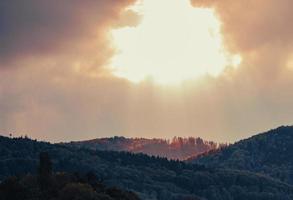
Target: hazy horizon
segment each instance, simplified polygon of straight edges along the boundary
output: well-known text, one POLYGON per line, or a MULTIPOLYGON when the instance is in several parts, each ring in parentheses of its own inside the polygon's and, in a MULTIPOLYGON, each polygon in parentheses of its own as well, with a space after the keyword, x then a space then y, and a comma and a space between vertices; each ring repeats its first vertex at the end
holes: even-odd
MULTIPOLYGON (((250 138, 251 137, 264 133, 268 131, 276 129, 280 127, 287 126, 293 126, 291 125, 280 125, 280 126, 269 128, 271 129, 262 130, 258 132, 254 132, 247 135, 242 138, 238 138, 234 141, 219 141, 202 137, 195 135, 176 135, 169 137, 156 137, 140 136, 135 135, 131 136, 132 135, 127 136, 126 134, 122 135, 116 134, 118 135, 109 135, 105 134, 105 136, 100 136, 88 138, 78 138, 74 139, 70 138, 66 140, 60 140, 58 141, 50 140, 43 138, 34 138, 30 135, 26 133, 12 134, 14 133, 0 133, 1 136, 8 137, 16 138, 23 137, 27 137, 31 139, 35 139, 39 141, 43 141, 53 143, 62 143, 73 142, 88 141, 98 139, 105 139, 117 137, 123 137, 127 139, 150 139, 148 140, 156 139, 160 139, 170 141, 176 137, 180 137, 184 139, 193 138, 200 138, 204 140, 204 141, 208 141, 215 142, 219 144, 232 144, 241 140, 250 138)), ((96 135, 100 135, 102 134, 98 134, 96 135)))

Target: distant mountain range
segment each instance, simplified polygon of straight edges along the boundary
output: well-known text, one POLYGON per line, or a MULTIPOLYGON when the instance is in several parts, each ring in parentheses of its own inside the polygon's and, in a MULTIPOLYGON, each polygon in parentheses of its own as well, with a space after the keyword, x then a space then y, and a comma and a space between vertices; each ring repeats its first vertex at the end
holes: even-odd
POLYGON ((199 154, 225 146, 225 144, 218 144, 214 142, 210 141, 206 141, 198 137, 196 138, 192 137, 186 138, 178 137, 174 137, 172 140, 160 139, 130 138, 120 137, 115 137, 109 138, 103 138, 84 141, 73 142, 67 143, 62 144, 73 147, 90 149, 94 150, 98 150, 125 151, 135 153, 143 153, 148 155, 152 155, 162 157, 166 157, 170 159, 175 159, 184 160, 192 156, 195 156, 199 154))
POLYGON ((189 159, 189 162, 203 164, 210 167, 225 168, 250 171, 264 174, 288 183, 293 184, 293 126, 283 126, 269 131, 238 142, 225 148, 210 151, 194 158, 189 159))
MULTIPOLYGON (((54 172, 84 173, 92 172, 107 187, 115 186, 124 190, 135 192, 142 200, 293 200, 292 174, 293 158, 293 127, 280 127, 275 129, 238 142, 227 147, 215 148, 207 153, 202 154, 185 162, 150 156, 140 153, 109 151, 104 151, 88 148, 84 148, 77 145, 79 143, 69 144, 52 144, 24 138, 14 138, 0 137, 0 182, 10 176, 22 176, 29 173, 36 174, 39 154, 46 151, 52 159, 54 172)), ((116 138, 119 142, 122 138, 116 138)))

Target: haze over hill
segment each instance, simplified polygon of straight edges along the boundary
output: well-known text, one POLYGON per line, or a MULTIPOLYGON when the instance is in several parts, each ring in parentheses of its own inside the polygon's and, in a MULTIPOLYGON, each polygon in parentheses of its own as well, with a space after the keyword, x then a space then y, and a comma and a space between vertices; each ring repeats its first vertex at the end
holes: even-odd
POLYGON ((161 139, 132 138, 118 137, 114 137, 112 138, 103 138, 84 141, 65 143, 65 145, 81 148, 85 148, 95 150, 105 150, 122 151, 126 151, 136 153, 144 153, 148 155, 160 156, 161 157, 166 157, 170 159, 176 159, 183 160, 188 158, 191 156, 195 156, 202 153, 225 146, 227 144, 220 144, 210 141, 206 141, 198 137, 197 138, 191 137, 185 138, 179 137, 175 137, 171 140, 161 139))

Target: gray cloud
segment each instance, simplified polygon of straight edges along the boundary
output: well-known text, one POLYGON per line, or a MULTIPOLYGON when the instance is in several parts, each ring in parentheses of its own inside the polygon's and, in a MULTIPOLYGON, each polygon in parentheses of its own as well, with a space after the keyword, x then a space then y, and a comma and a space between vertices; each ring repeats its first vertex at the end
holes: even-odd
POLYGON ((81 54, 85 55, 85 52, 97 47, 96 54, 110 51, 106 41, 105 32, 113 23, 116 23, 123 8, 133 2, 132 0, 110 1, 105 0, 93 1, 89 0, 81 1, 77 0, 69 1, 62 1, 54 0, 50 1, 42 0, 27 0, 29 1, 13 0, 9 1, 1 0, 0 5, 0 66, 8 66, 7 62, 17 59, 24 59, 28 57, 66 55, 76 56, 81 54), (90 47, 88 45, 89 41, 94 46, 90 47))

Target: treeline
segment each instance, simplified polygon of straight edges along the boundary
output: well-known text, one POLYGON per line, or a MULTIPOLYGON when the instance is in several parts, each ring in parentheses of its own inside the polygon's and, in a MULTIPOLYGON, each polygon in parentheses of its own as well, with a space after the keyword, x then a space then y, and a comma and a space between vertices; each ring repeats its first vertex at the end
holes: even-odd
POLYGON ((152 155, 156 156, 165 157, 169 159, 175 159, 184 160, 188 158, 211 150, 220 148, 229 144, 221 143, 216 143, 212 141, 206 141, 198 137, 197 138, 193 137, 184 138, 182 137, 174 137, 170 140, 166 139, 156 139, 134 138, 116 137, 118 136, 110 138, 103 138, 85 141, 73 142, 65 144, 64 145, 72 146, 80 148, 86 148, 94 150, 103 150, 122 151, 126 151, 136 153, 144 153, 148 155, 152 155))
POLYGON ((283 126, 238 142, 226 148, 220 149, 215 151, 211 151, 196 158, 190 161, 194 163, 198 163, 214 167, 228 168, 232 169, 245 170, 264 174, 288 183, 293 184, 293 126, 283 126))
POLYGON ((63 172, 85 174, 90 171, 95 175, 98 180, 108 187, 115 186, 124 190, 133 191, 142 199, 175 200, 248 200, 289 200, 293 199, 293 189, 290 185, 256 174, 240 171, 212 168, 208 168, 201 165, 194 165, 179 161, 169 161, 168 159, 142 154, 135 154, 127 152, 117 152, 101 151, 86 149, 81 149, 59 145, 54 145, 47 143, 34 141, 29 139, 12 139, 0 137, 0 174, 2 178, 14 175, 35 174, 40 152, 48 152, 52 160, 53 170, 59 174, 63 172))

